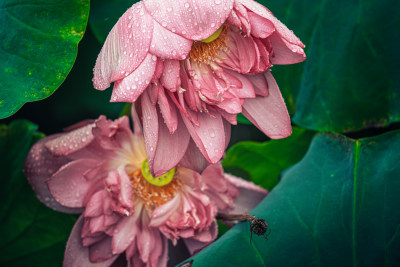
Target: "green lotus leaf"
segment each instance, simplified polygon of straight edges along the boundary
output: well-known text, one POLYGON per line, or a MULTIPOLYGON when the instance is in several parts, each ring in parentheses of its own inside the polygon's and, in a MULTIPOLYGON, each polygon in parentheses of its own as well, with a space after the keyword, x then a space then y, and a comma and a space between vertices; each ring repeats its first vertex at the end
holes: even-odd
POLYGON ((394 131, 379 136, 357 140, 350 139, 342 136, 319 134, 314 138, 308 151, 303 159, 285 172, 281 181, 259 205, 250 213, 266 220, 271 231, 267 239, 253 234, 251 244, 249 223, 245 222, 238 224, 219 239, 193 257, 193 266, 397 266, 400 261, 400 210, 398 206, 400 200, 400 131, 394 131))
POLYGON ((36 0, 30 1, 10 0, 0 2, 0 40, 0 118, 8 117, 17 111, 24 103, 43 99, 51 95, 62 83, 73 66, 77 53, 77 46, 85 31, 89 12, 89 0, 36 0))

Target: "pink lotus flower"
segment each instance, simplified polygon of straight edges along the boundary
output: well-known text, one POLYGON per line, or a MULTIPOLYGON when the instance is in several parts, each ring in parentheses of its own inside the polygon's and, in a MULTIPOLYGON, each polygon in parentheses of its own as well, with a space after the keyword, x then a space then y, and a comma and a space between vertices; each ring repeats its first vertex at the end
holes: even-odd
POLYGON ((149 163, 151 172, 157 176, 161 175, 174 166, 182 159, 188 150, 184 162, 192 162, 191 167, 201 171, 208 162, 215 163, 221 159, 230 137, 230 124, 237 124, 236 115, 241 112, 256 126, 272 139, 288 137, 291 133, 290 118, 278 87, 270 71, 272 64, 293 64, 305 60, 302 42, 266 8, 251 0, 176 0, 172 1, 144 0, 133 5, 119 20, 110 33, 98 57, 94 71, 94 88, 104 91, 114 81, 114 87, 111 102, 135 102, 135 112, 142 123, 149 163), (199 158, 202 153, 206 161, 199 158), (169 161, 159 160, 168 157, 169 161))
POLYGON ((193 253, 213 241, 217 236, 216 213, 222 211, 246 212, 252 208, 268 193, 253 184, 224 173, 220 164, 210 165, 200 174, 182 166, 177 165, 160 177, 153 177, 149 171, 143 138, 140 132, 132 133, 129 127, 128 117, 124 117, 112 122, 101 116, 98 120, 84 122, 70 128, 68 132, 47 137, 39 141, 32 148, 25 162, 25 173, 39 199, 48 206, 59 211, 71 213, 83 213, 74 226, 65 251, 64 266, 90 266, 94 263, 100 263, 100 266, 110 266, 120 254, 125 253, 128 266, 166 266, 168 258, 168 239, 175 245, 179 239, 183 239, 189 251, 193 253))

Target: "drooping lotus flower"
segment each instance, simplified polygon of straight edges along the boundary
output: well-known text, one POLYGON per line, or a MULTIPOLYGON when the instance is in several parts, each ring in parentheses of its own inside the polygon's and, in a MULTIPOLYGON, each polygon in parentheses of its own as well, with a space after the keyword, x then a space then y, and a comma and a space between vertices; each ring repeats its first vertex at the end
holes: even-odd
POLYGON ((224 173, 220 164, 210 165, 200 174, 179 165, 173 168, 160 177, 153 177, 150 173, 146 157, 144 141, 140 132, 132 133, 129 127, 128 117, 123 117, 113 122, 102 116, 95 121, 84 122, 70 128, 68 132, 47 137, 36 143, 28 155, 25 165, 25 174, 40 200, 49 207, 62 212, 75 213, 83 212, 73 229, 66 248, 64 266, 90 266, 94 263, 100 263, 95 266, 110 266, 124 251, 129 266, 166 266, 168 258, 168 239, 175 243, 182 238, 191 254, 216 239, 217 229, 215 217, 217 212, 235 209, 234 213, 249 211, 266 195, 266 191, 248 182, 224 173))
POLYGON ((256 126, 272 139, 288 137, 291 133, 290 119, 285 104, 278 87, 270 71, 272 64, 291 64, 300 62, 305 59, 302 42, 265 7, 252 0, 160 0, 144 0, 133 5, 119 20, 110 33, 98 57, 94 71, 94 88, 104 91, 114 81, 114 86, 111 102, 135 102, 135 108, 142 123, 149 163, 151 172, 158 176, 177 164, 188 151, 184 162, 192 162, 192 167, 200 170, 207 164, 196 156, 201 154, 193 150, 198 148, 208 162, 214 163, 220 161, 230 137, 230 124, 237 124, 236 115, 241 112, 256 126), (165 157, 171 158, 168 162, 160 160, 165 157))

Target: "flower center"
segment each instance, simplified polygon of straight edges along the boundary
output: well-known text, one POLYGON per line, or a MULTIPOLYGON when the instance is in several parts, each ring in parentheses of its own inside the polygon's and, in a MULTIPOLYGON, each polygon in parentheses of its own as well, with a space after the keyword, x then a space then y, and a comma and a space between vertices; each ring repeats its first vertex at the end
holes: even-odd
POLYGON ((149 211, 152 211, 159 206, 164 204, 172 199, 177 193, 182 184, 179 178, 179 166, 172 169, 163 175, 159 177, 153 177, 149 170, 147 159, 142 163, 142 167, 137 169, 133 171, 128 174, 132 185, 133 195, 134 199, 136 199, 144 203, 146 207, 149 211))
POLYGON ((164 174, 158 177, 153 177, 149 170, 149 167, 147 159, 145 159, 142 164, 141 170, 144 177, 149 183, 154 185, 157 186, 163 186, 169 184, 172 180, 174 176, 175 172, 175 167, 164 174))
POLYGON ((206 39, 199 41, 195 41, 192 46, 191 50, 189 53, 189 58, 195 61, 209 63, 214 60, 217 55, 221 49, 223 49, 227 47, 226 29, 223 25, 222 27, 218 29, 215 33, 206 39))

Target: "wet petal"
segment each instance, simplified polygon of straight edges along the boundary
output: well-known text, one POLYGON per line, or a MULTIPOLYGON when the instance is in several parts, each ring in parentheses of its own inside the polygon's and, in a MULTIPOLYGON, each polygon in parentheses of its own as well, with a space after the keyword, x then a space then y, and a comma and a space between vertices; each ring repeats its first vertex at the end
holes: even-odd
POLYGON ((100 204, 102 203, 105 191, 104 190, 100 190, 102 191, 99 191, 94 194, 93 195, 88 202, 85 207, 85 211, 84 213, 85 217, 94 217, 101 216, 103 212, 103 206, 100 204))
POLYGON ((203 155, 193 140, 192 138, 189 143, 188 147, 184 156, 180 162, 181 165, 189 169, 191 169, 195 171, 200 173, 210 164, 207 160, 203 155))
POLYGON ((68 158, 60 156, 56 158, 44 145, 49 141, 55 139, 61 135, 54 135, 42 139, 35 144, 31 149, 25 161, 24 170, 25 176, 35 192, 39 200, 47 206, 57 211, 69 213, 79 213, 83 210, 81 209, 65 207, 56 201, 50 191, 45 181, 55 173, 59 169, 70 161, 68 158))
POLYGON ((69 237, 64 256, 64 260, 63 265, 65 267, 86 266, 91 267, 91 266, 104 267, 110 266, 114 262, 118 255, 112 257, 105 261, 97 263, 94 263, 89 260, 89 251, 88 247, 83 247, 82 242, 81 235, 84 219, 83 215, 78 219, 73 228, 69 237))
POLYGON ((248 74, 246 73, 251 73, 251 70, 255 64, 257 59, 256 56, 256 52, 254 48, 254 41, 251 36, 245 37, 239 33, 241 32, 231 33, 232 42, 230 48, 235 50, 230 51, 238 57, 239 66, 231 66, 232 69, 238 72, 248 74), (234 41, 234 45, 232 44, 234 41))
POLYGON ((251 0, 237 0, 247 8, 260 16, 272 22, 275 26, 276 30, 279 34, 283 38, 287 41, 293 44, 303 48, 304 46, 298 37, 295 36, 292 31, 291 31, 281 22, 265 7, 255 1, 251 0))
POLYGON ((81 149, 91 143, 94 138, 92 133, 92 129, 95 125, 95 122, 76 129, 70 132, 63 134, 56 138, 54 138, 45 143, 45 145, 55 156, 68 155, 81 149))
POLYGON ((139 117, 136 107, 137 109, 136 105, 139 103, 135 102, 137 103, 132 103, 131 111, 131 115, 133 123, 133 127, 134 133, 138 135, 142 135, 142 130, 143 132, 142 126, 141 119, 140 121, 139 117))
MULTIPOLYGON (((158 230, 156 234, 154 234, 154 231, 150 231, 153 229, 146 227, 142 227, 142 228, 139 235, 138 236, 137 244, 140 255, 140 257, 144 262, 148 262, 150 256, 152 251, 154 242, 156 238, 155 235, 159 234, 158 230)), ((147 225, 147 224, 148 223, 144 224, 147 225)))
POLYGON ((237 125, 237 114, 232 114, 228 113, 223 110, 220 110, 218 111, 224 119, 226 121, 230 123, 228 124, 237 125))
POLYGON ((124 208, 129 211, 133 210, 132 192, 132 188, 131 184, 130 179, 127 173, 126 174, 125 165, 124 167, 123 165, 118 167, 118 172, 120 184, 120 191, 118 199, 118 201, 122 206, 124 208))
POLYGON ((80 159, 69 163, 60 168, 54 175, 47 180, 50 191, 56 200, 61 204, 65 206, 75 208, 82 207, 84 198, 87 192, 93 184, 95 180, 88 181, 84 176, 85 172, 94 166, 98 163, 96 160, 86 159, 80 159))
POLYGON ((224 71, 228 72, 237 79, 239 80, 242 86, 239 88, 232 88, 228 91, 240 98, 253 98, 257 95, 255 95, 255 91, 252 83, 251 82, 250 77, 253 77, 253 75, 245 75, 238 73, 233 72, 233 71, 226 70, 224 71))
POLYGON ((96 262, 101 263, 108 260, 112 259, 115 257, 112 252, 111 248, 111 244, 112 238, 108 236, 107 235, 104 239, 94 244, 89 247, 89 258, 91 262, 96 262))
POLYGON ((178 193, 173 199, 162 205, 158 207, 152 212, 151 219, 149 226, 154 227, 158 227, 165 223, 173 213, 175 213, 178 207, 181 200, 181 199, 178 193))
POLYGON ((157 61, 157 57, 148 53, 146 57, 143 61, 138 68, 123 79, 115 82, 113 92, 111 98, 111 102, 135 102, 137 99, 148 86, 155 72, 157 61))
POLYGON ((138 232, 138 227, 136 223, 136 216, 134 215, 135 216, 130 216, 124 217, 118 222, 114 231, 114 234, 112 238, 112 249, 113 253, 118 254, 124 252, 133 241, 138 232))
POLYGON ((177 128, 178 126, 178 116, 176 108, 174 104, 171 100, 169 100, 165 93, 163 87, 162 89, 161 85, 157 85, 159 88, 158 94, 159 92, 158 100, 159 108, 165 123, 168 128, 170 133, 173 134, 177 128))
POLYGON ((158 99, 159 89, 162 89, 161 85, 157 84, 152 84, 147 88, 151 104, 154 105, 156 104, 158 99))
POLYGON ((164 27, 171 31, 191 40, 202 40, 207 38, 213 34, 217 29, 221 27, 230 14, 233 7, 233 0, 227 0, 223 1, 219 0, 205 0, 203 1, 187 0, 163 1, 153 0, 145 0, 144 3, 146 8, 154 19, 164 27))
POLYGON ((158 140, 155 153, 153 166, 154 174, 157 177, 163 174, 171 169, 177 165, 184 155, 187 149, 189 143, 190 137, 189 133, 184 125, 182 119, 178 116, 179 120, 178 127, 175 132, 171 134, 166 126, 162 121, 160 116, 158 116, 158 131, 158 140))
POLYGON ((239 28, 241 28, 244 34, 245 33, 246 35, 250 35, 250 33, 251 27, 248 15, 248 13, 245 7, 239 3, 240 2, 235 1, 233 11, 234 9, 235 13, 239 19, 240 20, 240 24, 239 28))
POLYGON ((109 34, 101 51, 98 57, 95 65, 93 82, 96 89, 103 90, 109 87, 110 83, 123 78, 128 75, 140 65, 148 53, 153 33, 153 20, 146 11, 141 2, 134 5, 129 9, 124 14, 118 21, 109 34))
POLYGON ((218 233, 218 227, 216 222, 214 220, 210 227, 211 233, 211 238, 210 242, 204 242, 199 241, 194 238, 183 239, 191 255, 198 253, 200 251, 210 244, 211 241, 215 239, 217 237, 218 233))
POLYGON ((143 124, 143 131, 145 142, 147 157, 149 166, 152 173, 154 173, 153 168, 156 149, 158 142, 158 128, 159 126, 158 121, 158 116, 157 112, 156 107, 152 105, 147 92, 145 92, 141 97, 142 118, 143 124))
POLYGON ((223 122, 220 114, 212 114, 216 117, 214 118, 207 114, 202 113, 198 113, 198 119, 200 126, 198 127, 194 125, 183 115, 183 119, 188 130, 192 138, 202 153, 209 162, 214 163, 220 160, 224 152, 225 144, 225 138, 223 122))
POLYGON ((242 112, 242 104, 240 99, 238 98, 230 98, 232 99, 227 99, 217 104, 218 107, 227 112, 233 114, 237 114, 242 112))
POLYGON ((168 258, 168 241, 165 237, 161 235, 156 235, 157 238, 154 243, 155 247, 152 252, 150 256, 150 262, 152 266, 167 266, 168 258))
POLYGON ((301 62, 305 60, 306 58, 305 54, 302 48, 296 45, 294 45, 283 39, 276 33, 273 33, 269 38, 274 52, 274 56, 270 59, 272 64, 282 65, 289 64, 293 64, 301 62))
POLYGON ((158 23, 154 20, 154 26, 153 33, 152 42, 150 46, 150 53, 164 59, 176 59, 181 60, 186 58, 190 50, 192 45, 192 41, 175 34, 163 27, 158 23))
POLYGON ((264 73, 260 73, 262 74, 250 75, 246 76, 246 77, 252 84, 255 92, 257 96, 268 96, 268 84, 265 77, 264 73))
POLYGON ((266 97, 259 97, 252 99, 245 99, 243 106, 243 113, 252 123, 269 137, 273 139, 285 138, 291 134, 291 121, 284 101, 275 80, 270 72, 266 72, 265 75, 268 85, 269 95, 266 97))
POLYGON ((169 90, 173 92, 175 92, 180 85, 181 84, 180 77, 180 64, 178 60, 165 60, 164 63, 164 70, 160 79, 161 82, 164 87, 169 90))
POLYGON ((251 27, 251 34, 256 37, 259 38, 266 38, 272 34, 275 30, 275 26, 274 25, 271 21, 260 16, 253 12, 248 12, 248 16, 250 21, 251 27))

